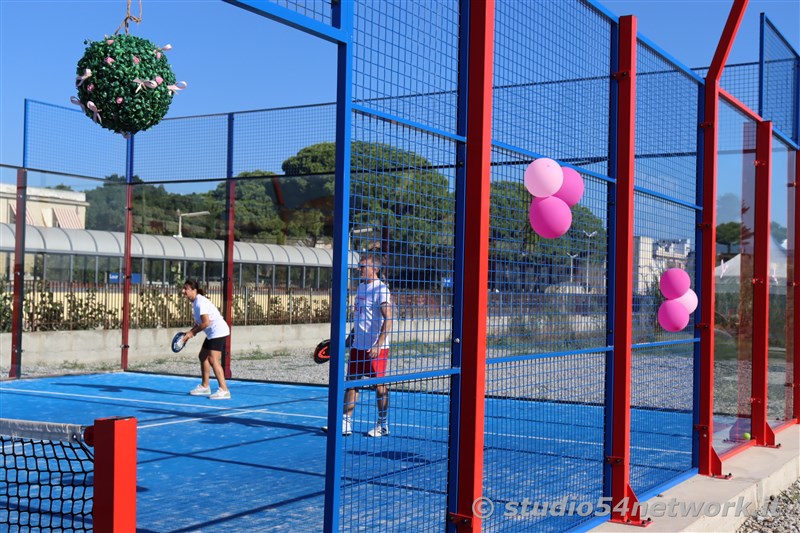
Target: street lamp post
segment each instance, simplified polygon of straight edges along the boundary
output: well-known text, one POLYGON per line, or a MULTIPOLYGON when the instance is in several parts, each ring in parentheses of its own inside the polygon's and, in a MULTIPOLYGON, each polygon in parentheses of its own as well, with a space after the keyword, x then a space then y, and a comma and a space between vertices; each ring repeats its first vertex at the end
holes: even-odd
POLYGON ((179 217, 178 232, 174 237, 178 238, 182 238, 182 218, 187 217, 185 218, 198 217, 203 216, 210 215, 210 211, 205 211, 185 213, 181 213, 180 210, 177 210, 178 216, 179 217))
POLYGON ((587 242, 586 267, 585 265, 586 272, 586 292, 589 293, 589 278, 590 256, 590 249, 591 239, 599 232, 595 231, 590 233, 583 230, 583 234, 588 238, 586 240, 587 242))
POLYGON ((578 254, 574 254, 566 253, 566 254, 570 259, 570 284, 572 285, 574 281, 573 272, 573 267, 574 259, 578 257, 580 255, 578 254))

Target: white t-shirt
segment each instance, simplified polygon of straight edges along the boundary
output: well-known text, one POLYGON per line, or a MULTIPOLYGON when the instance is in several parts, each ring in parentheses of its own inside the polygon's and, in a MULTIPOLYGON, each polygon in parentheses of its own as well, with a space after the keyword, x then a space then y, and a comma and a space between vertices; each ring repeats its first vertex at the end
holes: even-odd
POLYGON ((224 337, 230 334, 230 330, 228 325, 214 304, 204 296, 198 294, 192 303, 194 320, 197 325, 201 324, 201 315, 209 315, 210 325, 204 331, 208 339, 212 339, 224 337))
MULTIPOLYGON (((358 285, 354 311, 353 327, 354 331, 353 341, 351 347, 361 350, 367 350, 371 348, 377 343, 384 320, 381 310, 382 303, 391 304, 391 296, 387 285, 378 279, 368 283, 362 283, 358 285)), ((389 345, 389 339, 387 335, 381 349, 387 349, 389 345)))

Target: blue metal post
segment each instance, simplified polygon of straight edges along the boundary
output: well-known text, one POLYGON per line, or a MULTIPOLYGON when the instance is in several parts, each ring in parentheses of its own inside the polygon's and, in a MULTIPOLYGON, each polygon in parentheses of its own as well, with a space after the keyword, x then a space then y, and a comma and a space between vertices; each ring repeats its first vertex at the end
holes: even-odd
MULTIPOLYGON (((463 290, 465 233, 464 228, 466 213, 465 205, 466 197, 466 142, 458 142, 456 149, 454 250, 452 339, 461 339, 463 334, 464 292, 463 290)), ((460 459, 460 441, 459 434, 461 419, 461 391, 462 383, 460 370, 462 362, 462 344, 453 342, 451 346, 451 367, 460 371, 454 375, 451 382, 449 444, 448 514, 457 513, 458 481, 458 466, 460 459)), ((471 0, 460 0, 459 39, 459 65, 457 117, 457 134, 465 137, 467 133, 467 97, 469 53, 469 13, 471 0)), ((447 531, 454 532, 457 525, 449 521, 447 531)))
MULTIPOLYGON (((616 286, 616 252, 617 248, 616 227, 616 209, 617 181, 609 182, 607 197, 608 248, 607 259, 608 265, 607 288, 607 308, 606 321, 607 325, 606 346, 614 346, 614 335, 613 326, 616 302, 615 298, 616 286)), ((614 375, 612 371, 614 362, 615 351, 609 350, 606 356, 605 374, 604 443, 604 457, 612 455, 611 440, 611 430, 613 426, 614 375)), ((609 176, 614 178, 617 174, 618 160, 617 148, 618 126, 618 91, 616 83, 611 82, 609 93, 609 165, 607 171, 609 176)), ((619 51, 619 26, 617 22, 611 25, 610 44, 610 72, 617 72, 619 63, 618 59, 619 51)), ((603 477, 603 497, 611 497, 611 465, 604 462, 603 477)))
MULTIPOLYGON (((693 351, 693 428, 698 428, 701 421, 700 412, 701 378, 700 374, 702 353, 701 348, 701 332, 699 319, 702 315, 704 305, 708 305, 708 302, 699 301, 694 320, 695 325, 694 334, 696 341, 693 351)), ((696 187, 696 205, 704 206, 704 160, 705 156, 704 143, 704 136, 699 126, 703 121, 705 114, 705 84, 701 82, 698 86, 697 142, 696 173, 697 178, 696 187)), ((703 215, 702 210, 696 210, 695 248, 695 290, 698 295, 703 294, 703 268, 714 268, 714 262, 710 265, 705 264, 706 259, 701 252, 703 245, 704 233, 702 229, 703 215)), ((699 468, 699 435, 698 431, 693 431, 692 440, 692 467, 699 468)))
POLYGON ((345 336, 348 283, 349 231, 352 102, 352 83, 353 51, 352 46, 353 0, 342 0, 333 4, 332 17, 334 26, 342 31, 348 38, 338 42, 337 59, 336 151, 334 203, 334 230, 331 353, 329 380, 328 425, 325 490, 324 531, 328 533, 338 532, 340 528, 340 511, 342 464, 342 438, 341 434, 345 384, 344 368, 345 362, 345 336))
MULTIPOLYGON (((233 292, 235 229, 235 201, 236 181, 233 177, 234 120, 234 114, 230 112, 227 116, 226 188, 226 222, 225 226, 226 230, 224 257, 224 265, 223 310, 224 316, 231 330, 233 326, 232 317, 233 292)), ((232 378, 231 365, 231 342, 232 338, 230 334, 226 340, 226 346, 222 362, 225 378, 232 378)))

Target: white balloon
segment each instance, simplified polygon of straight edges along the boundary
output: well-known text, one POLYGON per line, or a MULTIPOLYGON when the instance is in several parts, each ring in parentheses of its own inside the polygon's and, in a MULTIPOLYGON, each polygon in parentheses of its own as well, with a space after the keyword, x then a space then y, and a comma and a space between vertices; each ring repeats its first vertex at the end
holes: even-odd
POLYGON ((698 305, 698 298, 696 294, 692 289, 688 289, 683 295, 674 300, 681 303, 684 307, 690 313, 694 312, 698 305))
POLYGON ((524 183, 529 192, 534 196, 538 198, 548 197, 554 194, 561 188, 564 179, 562 170, 559 164, 550 158, 541 158, 532 162, 526 169, 524 175, 524 183))

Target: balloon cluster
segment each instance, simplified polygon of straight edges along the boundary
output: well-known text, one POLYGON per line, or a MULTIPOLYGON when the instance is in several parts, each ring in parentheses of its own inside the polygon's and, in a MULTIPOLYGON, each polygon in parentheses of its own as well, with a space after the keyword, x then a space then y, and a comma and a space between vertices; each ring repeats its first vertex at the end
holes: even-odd
POLYGON ((553 239, 563 236, 569 229, 572 222, 572 214, 569 208, 578 203, 584 192, 584 183, 579 173, 572 168, 562 167, 552 159, 546 158, 535 159, 526 169, 524 176, 524 184, 527 189, 534 197, 530 206, 529 217, 532 229, 540 236, 547 239, 553 239))
POLYGON ((690 287, 691 281, 689 275, 684 271, 678 268, 672 268, 663 273, 660 280, 660 289, 666 300, 661 305, 658 311, 658 322, 666 331, 675 332, 683 330, 689 323, 690 315, 697 308, 698 300, 696 293, 690 287))

